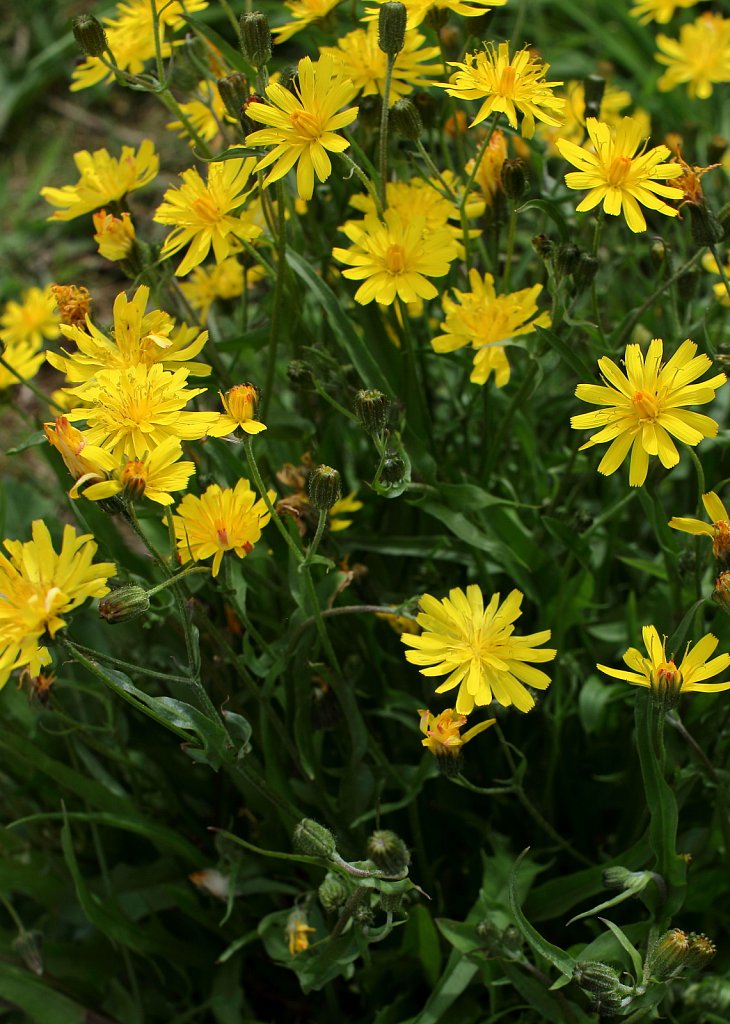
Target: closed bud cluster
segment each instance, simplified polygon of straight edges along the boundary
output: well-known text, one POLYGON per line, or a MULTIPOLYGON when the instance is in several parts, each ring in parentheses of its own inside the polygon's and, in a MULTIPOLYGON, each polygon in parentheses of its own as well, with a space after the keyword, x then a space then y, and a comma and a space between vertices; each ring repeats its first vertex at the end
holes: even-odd
POLYGON ((129 621, 146 612, 150 606, 150 601, 146 591, 138 585, 130 584, 116 588, 99 600, 99 615, 110 624, 116 624, 129 621))
POLYGON ((272 50, 272 37, 267 17, 261 12, 243 13, 240 19, 240 38, 242 54, 247 62, 257 69, 266 66, 271 58, 272 50))
POLYGON ((308 478, 308 494, 310 503, 316 510, 327 511, 338 501, 341 495, 341 484, 339 472, 331 467, 322 465, 311 471, 308 478))
POLYGON ((414 141, 420 139, 423 129, 423 122, 415 104, 409 98, 401 98, 396 101, 390 111, 390 122, 394 130, 407 140, 414 141))
POLYGON ((394 875, 403 874, 407 869, 410 862, 410 854, 403 840, 394 832, 387 830, 377 830, 370 835, 367 844, 367 855, 383 873, 394 875))
POLYGON ((576 964, 573 975, 573 979, 582 990, 592 995, 601 995, 617 991, 622 987, 619 976, 617 971, 609 965, 599 961, 581 961, 576 964))
POLYGON ((329 860, 336 852, 336 841, 330 830, 311 819, 305 818, 298 823, 293 832, 293 845, 297 852, 312 856, 318 856, 329 860))
POLYGON ((552 254, 553 262, 557 273, 561 276, 567 276, 573 274, 577 269, 580 263, 581 253, 580 249, 573 243, 564 243, 555 248, 552 254))
POLYGON ((406 470, 405 461, 398 451, 394 449, 388 449, 382 466, 380 478, 381 482, 386 486, 391 487, 401 483, 404 478, 406 470))
POLYGON ((218 91, 227 113, 232 117, 238 120, 241 116, 242 108, 249 98, 250 92, 248 80, 244 74, 237 72, 218 79, 217 84, 218 91))
POLYGON ((318 892, 319 899, 322 906, 325 911, 332 912, 337 910, 343 906, 347 899, 349 894, 349 889, 341 877, 333 872, 328 872, 319 887, 318 892))
POLYGON ((687 961, 687 967, 692 968, 703 968, 713 959, 716 953, 716 947, 713 941, 703 934, 693 932, 688 935, 689 949, 687 961))
POLYGON ((75 40, 85 55, 89 57, 100 57, 108 50, 108 43, 106 33, 100 22, 92 15, 79 15, 73 19, 72 30, 75 40))
POLYGON ((668 931, 658 939, 648 954, 645 967, 646 973, 658 981, 664 981, 674 976, 687 966, 690 956, 690 943, 687 935, 679 927, 668 931))
POLYGON ((514 201, 519 200, 524 195, 528 184, 526 170, 524 162, 520 159, 513 159, 509 160, 505 160, 502 166, 500 174, 500 181, 503 192, 510 199, 514 201))
POLYGON ((551 259, 555 247, 553 241, 547 236, 542 234, 532 237, 531 242, 532 246, 537 255, 545 262, 551 259))
POLYGON ((378 31, 378 40, 379 48, 389 56, 394 57, 402 50, 404 44, 407 15, 407 10, 404 4, 395 0, 391 0, 382 5, 379 12, 378 31))
POLYGON ((389 398, 381 392, 375 389, 364 389, 357 392, 354 403, 356 415, 361 424, 367 432, 373 435, 382 434, 387 424, 391 404, 389 398))

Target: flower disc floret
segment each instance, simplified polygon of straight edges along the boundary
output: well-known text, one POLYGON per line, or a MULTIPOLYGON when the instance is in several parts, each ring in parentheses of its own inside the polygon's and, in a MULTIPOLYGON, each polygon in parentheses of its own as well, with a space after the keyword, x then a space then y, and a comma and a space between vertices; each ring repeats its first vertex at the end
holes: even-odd
POLYGON ((549 676, 529 663, 552 661, 557 653, 554 649, 537 648, 551 638, 548 630, 522 637, 514 635, 514 622, 521 614, 522 593, 514 589, 500 605, 500 594, 494 594, 485 609, 481 589, 472 583, 465 591, 454 587, 442 601, 425 593, 421 599, 417 621, 424 631, 420 636, 402 634, 401 641, 412 649, 405 652, 408 661, 419 666, 423 675, 449 677, 435 690, 438 694, 459 687, 455 710, 459 715, 469 715, 475 706, 484 706, 494 700, 504 706, 512 706, 525 713, 536 704, 526 686, 542 690, 549 686, 549 676))
POLYGON ((59 187, 43 187, 40 193, 48 203, 57 208, 48 220, 68 221, 120 200, 128 193, 144 186, 157 175, 159 168, 159 158, 154 151, 154 143, 150 140, 144 140, 136 152, 132 146, 123 146, 120 158, 112 157, 106 149, 100 149, 91 153, 85 150, 74 153, 74 160, 80 175, 77 184, 59 187))

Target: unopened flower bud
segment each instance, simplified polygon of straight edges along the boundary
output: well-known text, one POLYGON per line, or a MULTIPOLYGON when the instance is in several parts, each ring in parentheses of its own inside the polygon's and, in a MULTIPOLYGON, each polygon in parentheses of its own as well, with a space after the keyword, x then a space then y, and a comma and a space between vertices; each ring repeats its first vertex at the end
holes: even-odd
POLYGON ((500 182, 503 191, 508 198, 514 201, 519 200, 524 194, 527 188, 527 176, 524 162, 520 158, 516 159, 505 160, 502 166, 500 174, 500 182))
POLYGON ((413 102, 407 98, 401 98, 395 102, 390 111, 390 122, 394 130, 410 142, 420 139, 423 129, 423 124, 418 110, 413 102))
POLYGON ((289 363, 287 370, 287 374, 289 381, 294 388, 298 390, 307 390, 312 388, 314 384, 314 376, 312 371, 308 365, 302 360, 294 360, 289 363))
POLYGON ((618 991, 622 988, 618 972, 609 965, 598 961, 580 961, 574 966, 573 979, 583 991, 592 995, 599 996, 618 991))
POLYGON ((567 276, 573 274, 578 267, 581 255, 580 249, 573 243, 563 243, 555 248, 553 255, 553 260, 557 273, 562 276, 567 276))
POLYGON ((267 17, 264 13, 257 11, 242 14, 240 18, 240 36, 241 50, 245 60, 257 69, 265 66, 269 62, 272 52, 272 37, 267 17))
POLYGON ((708 937, 701 933, 693 933, 688 934, 689 950, 687 961, 687 967, 692 968, 703 968, 713 959, 716 953, 716 946, 708 937))
POLYGON ((573 272, 573 282, 576 293, 581 293, 591 286, 599 268, 598 260, 593 256, 585 252, 581 252, 577 265, 573 272))
POLYGON ((722 223, 707 204, 703 201, 699 203, 691 202, 687 203, 690 212, 691 234, 693 240, 698 247, 711 246, 723 241, 724 231, 722 223))
POLYGON ((374 922, 375 918, 374 912, 369 903, 363 902, 356 906, 353 912, 353 918, 359 925, 367 927, 371 926, 374 922))
POLYGON ((407 10, 404 4, 395 0, 390 0, 381 6, 379 14, 378 27, 378 43, 381 50, 388 55, 394 57, 402 50, 404 44, 407 15, 407 10))
POLYGON ((381 871, 387 874, 396 875, 403 874, 407 869, 410 862, 410 854, 405 843, 397 834, 389 830, 377 830, 371 834, 367 842, 367 855, 381 871))
POLYGON ((249 107, 255 103, 265 103, 264 98, 258 94, 254 94, 248 96, 242 104, 238 114, 239 119, 244 135, 250 134, 260 127, 259 123, 250 118, 247 112, 249 107))
POLYGON ((87 57, 101 57, 108 49, 107 35, 101 23, 92 15, 83 14, 74 18, 72 22, 72 31, 77 44, 87 57))
POLYGON ((332 872, 328 872, 323 881, 320 885, 318 891, 319 900, 324 910, 330 912, 335 911, 342 907, 348 898, 349 892, 348 887, 340 876, 332 872))
POLYGON ((387 424, 391 404, 389 398, 379 390, 373 389, 364 389, 357 392, 354 403, 355 411, 359 421, 367 432, 377 436, 383 432, 387 424))
POLYGON ((663 266, 670 255, 672 249, 661 239, 654 242, 651 246, 649 251, 651 260, 654 267, 658 269, 663 266))
POLYGON ((637 876, 643 876, 645 872, 633 872, 622 866, 617 865, 604 870, 602 880, 604 887, 628 890, 634 888, 637 876))
POLYGON ((101 617, 111 624, 127 622, 146 612, 151 605, 146 591, 138 585, 130 584, 114 589, 99 600, 99 613, 101 617))
POLYGON ((295 850, 306 855, 322 857, 329 860, 336 851, 336 841, 331 831, 314 820, 305 818, 298 823, 294 830, 292 839, 295 850))
POLYGON ((217 84, 218 91, 227 113, 236 120, 240 118, 243 106, 249 98, 250 92, 248 80, 245 75, 238 71, 218 79, 217 84))
POLYGON ((600 118, 600 109, 605 89, 606 84, 604 79, 597 75, 590 75, 583 81, 584 91, 584 100, 585 104, 584 117, 600 118))
POLYGON ((646 967, 646 973, 651 976, 657 981, 665 981, 677 974, 688 964, 690 952, 690 944, 687 936, 679 927, 668 931, 659 938, 647 956, 646 967))
POLYGON ((543 234, 532 237, 531 242, 532 246, 538 256, 544 261, 549 260, 552 256, 555 247, 553 242, 546 235, 543 234))
POLYGON ((309 474, 308 483, 308 494, 310 503, 316 510, 327 511, 338 501, 341 495, 341 485, 339 472, 331 467, 323 465, 317 467, 309 474))
POLYGON ((380 479, 383 484, 390 487, 400 484, 403 480, 405 475, 406 469, 405 461, 398 451, 394 449, 388 449, 384 459, 381 471, 380 479))
POLYGON ((174 82, 176 87, 183 92, 193 91, 203 75, 206 64, 206 47, 198 37, 188 34, 181 45, 177 47, 174 64, 174 82))

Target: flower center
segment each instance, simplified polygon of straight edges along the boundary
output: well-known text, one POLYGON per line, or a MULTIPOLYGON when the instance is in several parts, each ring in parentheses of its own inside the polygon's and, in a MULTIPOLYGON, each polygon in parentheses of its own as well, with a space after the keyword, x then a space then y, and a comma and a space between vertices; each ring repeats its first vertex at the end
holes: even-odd
POLYGON ((230 389, 226 396, 226 402, 230 415, 239 422, 244 422, 253 419, 255 410, 255 405, 257 397, 256 389, 250 385, 237 385, 230 389))
POLYGON ((219 222, 221 218, 221 212, 217 203, 208 195, 202 195, 195 199, 192 204, 192 208, 201 223, 208 224, 215 224, 219 222))
POLYGON ((714 536, 713 543, 713 553, 716 558, 722 559, 726 559, 730 550, 730 523, 726 520, 721 520, 713 523, 714 536))
POLYGON ((221 518, 214 523, 219 544, 225 549, 228 549, 230 546, 226 524, 225 524, 221 518))
POLYGON ((642 419, 655 419, 659 413, 659 404, 656 395, 643 391, 637 391, 632 398, 632 402, 638 415, 642 419))
POLYGON ((385 260, 387 269, 390 274, 396 275, 403 272, 406 264, 405 257, 405 252, 402 246, 396 244, 389 247, 387 251, 385 260))
POLYGON ((515 68, 510 65, 503 70, 501 75, 498 89, 498 93, 503 96, 514 96, 516 79, 515 68))
POLYGON ((314 115, 304 110, 300 111, 295 111, 289 115, 290 121, 295 130, 301 135, 310 139, 318 139, 322 133, 319 119, 314 115))
POLYGON ((148 477, 148 468, 142 460, 138 459, 131 459, 123 468, 121 474, 121 481, 125 497, 131 500, 142 497, 145 491, 148 477))
POLYGON ((608 167, 607 174, 607 182, 610 186, 617 187, 624 185, 631 169, 632 159, 625 156, 618 156, 613 159, 608 167))

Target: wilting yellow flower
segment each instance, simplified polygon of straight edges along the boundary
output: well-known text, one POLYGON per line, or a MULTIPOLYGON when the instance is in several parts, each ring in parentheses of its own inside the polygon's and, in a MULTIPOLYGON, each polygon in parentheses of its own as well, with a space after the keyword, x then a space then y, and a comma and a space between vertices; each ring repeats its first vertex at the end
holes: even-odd
MULTIPOLYGON (((186 280, 181 282, 180 287, 187 300, 203 322, 207 319, 212 303, 217 300, 228 300, 241 296, 244 286, 244 269, 237 257, 231 257, 218 264, 206 267, 197 266, 186 280)), ((252 266, 245 270, 245 283, 247 288, 251 288, 265 277, 266 271, 260 266, 252 266)))
POLYGON ((419 729, 427 737, 420 742, 436 757, 457 758, 461 752, 460 748, 496 722, 495 718, 486 720, 473 727, 461 736, 460 729, 467 724, 467 717, 451 709, 446 709, 435 717, 428 709, 422 709, 418 711, 420 718, 419 729))
POLYGON ((264 182, 265 186, 285 176, 293 166, 297 164, 297 185, 299 197, 308 200, 312 198, 315 172, 320 181, 326 181, 332 171, 328 152, 342 152, 349 147, 349 142, 335 132, 351 123, 357 117, 357 108, 339 109, 349 102, 353 94, 353 84, 344 75, 338 63, 328 54, 323 54, 315 64, 307 56, 299 61, 297 81, 294 93, 275 82, 266 87, 269 103, 253 103, 248 106, 247 113, 251 119, 270 126, 246 136, 246 146, 271 145, 276 147, 258 162, 255 169, 262 170, 273 165, 264 182))
MULTIPOLYGON (((211 141, 221 132, 222 124, 230 119, 227 115, 225 105, 215 84, 207 79, 203 79, 198 84, 196 88, 197 97, 187 102, 180 104, 180 108, 200 138, 207 142, 211 141)), ((171 130, 176 131, 180 137, 188 139, 191 146, 195 146, 195 140, 190 139, 187 128, 182 121, 177 120, 168 123, 166 127, 171 130)))
MULTIPOLYGON (((461 0, 404 0, 407 13, 407 28, 414 28, 421 24, 432 9, 466 17, 480 17, 485 15, 493 8, 504 6, 507 0, 461 0)), ((377 20, 379 13, 379 8, 368 8, 366 17, 362 20, 377 20)), ((378 0, 379 3, 383 3, 387 0, 378 0)))
POLYGON ((87 318, 86 328, 62 325, 61 329, 65 337, 76 343, 76 352, 62 350, 63 354, 47 352, 47 360, 57 369, 64 373, 70 382, 90 381, 100 370, 132 368, 140 365, 148 367, 158 364, 166 370, 185 369, 193 376, 205 376, 211 371, 209 365, 193 361, 208 339, 208 332, 182 324, 176 329, 174 319, 164 311, 156 310, 145 312, 149 294, 149 286, 140 286, 130 301, 124 292, 118 294, 113 307, 114 324, 111 337, 105 334, 87 318))
POLYGON ((707 523, 693 518, 672 517, 669 522, 669 526, 680 531, 699 536, 703 535, 711 538, 713 542, 713 553, 715 558, 721 561, 727 561, 730 554, 730 517, 723 503, 715 492, 709 492, 702 495, 702 501, 711 522, 707 523))
POLYGON ((108 260, 114 262, 124 260, 129 254, 135 243, 135 230, 129 212, 123 212, 120 219, 102 209, 93 215, 93 221, 95 229, 94 239, 98 246, 99 255, 108 260))
MULTIPOLYGON (((262 528, 268 524, 270 515, 262 498, 256 501, 256 496, 247 479, 240 479, 234 489, 227 488, 223 491, 218 484, 211 485, 200 498, 188 493, 182 500, 173 519, 179 555, 183 561, 191 560, 198 561, 213 557, 212 575, 217 577, 225 551, 233 551, 240 558, 244 558, 260 538, 262 528)), ((274 491, 269 493, 270 499, 275 497, 274 491)))
POLYGON ((667 70, 658 81, 657 85, 660 91, 669 91, 685 83, 688 87, 688 93, 691 98, 706 99, 713 93, 713 84, 730 82, 730 20, 706 11, 695 22, 681 27, 678 40, 659 34, 656 41, 660 51, 656 56, 658 62, 667 66, 667 70))
POLYGON ((288 942, 288 947, 290 955, 294 956, 298 955, 310 947, 309 934, 315 932, 316 929, 308 925, 301 911, 295 910, 289 916, 286 928, 286 934, 288 942))
POLYGON ((513 706, 524 713, 531 710, 535 702, 525 686, 546 690, 550 682, 549 676, 527 663, 552 661, 557 651, 537 646, 551 639, 549 630, 522 637, 514 636, 514 622, 521 614, 522 593, 514 589, 500 606, 500 594, 493 594, 486 610, 479 586, 471 584, 465 593, 459 588, 450 589, 449 597, 439 600, 428 594, 422 596, 417 620, 424 630, 421 636, 402 635, 401 642, 414 649, 405 652, 408 661, 419 666, 423 676, 449 676, 435 691, 440 694, 459 686, 456 707, 457 714, 469 715, 474 707, 486 705, 495 700, 503 706, 513 706))
MULTIPOLYGON (((320 53, 328 53, 340 64, 346 76, 351 79, 354 87, 348 102, 357 94, 383 96, 386 76, 387 54, 378 45, 378 25, 374 21, 365 29, 358 29, 338 39, 337 46, 321 48, 320 53)), ((408 95, 417 87, 427 87, 437 80, 442 71, 441 63, 429 63, 440 57, 439 47, 424 47, 425 37, 413 29, 405 32, 404 44, 394 60, 389 95, 389 105, 408 95)))
POLYGON ((450 262, 457 257, 458 247, 451 231, 446 226, 427 233, 425 217, 417 216, 405 222, 396 211, 386 209, 383 216, 384 223, 374 215, 366 216, 361 223, 349 222, 341 228, 353 244, 349 249, 333 248, 333 256, 340 261, 351 266, 342 272, 345 278, 364 281, 355 294, 355 300, 363 305, 375 300, 384 305, 392 305, 397 295, 404 303, 414 302, 417 298, 432 299, 438 294, 437 289, 427 278, 448 275, 450 262))
POLYGON ((0 340, 7 346, 13 346, 23 342, 38 350, 45 339, 52 340, 59 336, 59 318, 56 308, 56 300, 50 288, 33 287, 21 293, 20 302, 13 300, 7 302, 0 317, 0 340))
POLYGON ((330 532, 338 532, 348 528, 352 524, 353 520, 344 516, 359 511, 363 506, 363 502, 356 499, 357 490, 351 492, 346 496, 335 502, 329 510, 329 528, 330 532))
POLYGON ((730 654, 723 654, 709 661, 720 641, 709 633, 694 645, 687 644, 684 656, 678 668, 673 660, 674 654, 667 658, 666 651, 666 636, 661 641, 655 626, 643 626, 642 633, 648 658, 635 648, 629 648, 622 658, 631 671, 615 669, 600 664, 596 667, 605 674, 649 689, 655 697, 670 703, 676 702, 681 693, 694 692, 713 693, 730 689, 730 682, 718 683, 708 683, 703 681, 725 671, 730 664, 730 654))
POLYGON ((44 423, 43 429, 48 441, 60 454, 74 481, 72 496, 78 496, 77 486, 79 481, 104 480, 108 474, 116 468, 117 462, 108 452, 97 446, 90 445, 83 433, 72 425, 65 416, 57 416, 54 423, 44 423))
POLYGON ((88 289, 82 286, 53 284, 49 286, 57 306, 61 333, 65 325, 76 327, 83 325, 90 312, 92 300, 88 289))
POLYGON ((0 365, 0 391, 34 378, 46 358, 40 343, 23 341, 18 343, 7 346, 1 354, 5 362, 11 367, 13 372, 4 365, 0 365))
POLYGON ((142 187, 157 175, 159 168, 159 158, 154 151, 154 143, 148 139, 142 142, 137 152, 130 146, 123 146, 120 158, 111 157, 106 149, 100 149, 90 153, 85 150, 74 153, 74 160, 80 175, 79 181, 74 185, 41 188, 41 194, 48 203, 57 208, 48 220, 68 221, 122 199, 126 194, 142 187))
POLYGON ((631 15, 638 18, 643 25, 655 20, 659 24, 667 24, 673 17, 677 9, 696 6, 697 0, 634 0, 634 4, 630 12, 631 15))
POLYGON ((668 216, 676 216, 678 211, 660 200, 659 195, 673 199, 681 199, 683 194, 680 189, 662 184, 653 179, 673 179, 683 174, 679 164, 662 162, 671 154, 667 146, 658 146, 635 155, 643 139, 641 124, 634 118, 624 117, 616 129, 593 118, 588 118, 586 124, 595 152, 559 138, 556 143, 558 150, 567 161, 581 170, 566 174, 565 181, 570 189, 591 189, 577 207, 577 212, 586 212, 602 202, 605 213, 617 216, 622 212, 630 229, 634 232, 646 231, 646 222, 638 203, 668 216))
POLYGON ((218 420, 218 413, 184 411, 187 403, 206 389, 190 389, 186 388, 188 373, 187 369, 179 369, 172 373, 166 371, 157 363, 150 366, 140 365, 125 368, 99 371, 93 378, 76 388, 67 389, 77 400, 77 406, 67 415, 70 421, 87 420, 85 435, 89 443, 105 448, 116 458, 141 458, 148 452, 154 451, 168 436, 182 440, 201 439, 218 420))
POLYGON ((716 390, 728 380, 723 372, 703 381, 696 380, 711 368, 712 362, 707 355, 696 355, 697 345, 690 340, 685 340, 666 364, 662 364, 663 340, 653 339, 645 358, 638 344, 627 345, 625 357, 625 373, 607 356, 597 362, 606 385, 578 384, 575 395, 580 399, 606 408, 571 417, 571 426, 577 430, 600 428, 580 450, 608 441, 612 442, 597 468, 600 473, 609 475, 616 471, 631 451, 629 482, 631 486, 642 486, 646 478, 650 456, 658 456, 664 468, 671 468, 679 462, 679 454, 670 434, 687 445, 696 446, 706 437, 716 437, 719 425, 708 416, 686 410, 684 406, 706 404, 714 400, 716 390))
MULTIPOLYGON (((730 306, 730 297, 723 281, 713 285, 713 291, 717 300, 726 306, 730 306)), ((717 261, 712 253, 706 253, 702 258, 702 265, 705 270, 716 275, 720 273, 717 261)), ((726 253, 724 267, 726 276, 730 279, 730 248, 726 253)))
POLYGON ((166 191, 153 219, 158 223, 175 225, 167 237, 160 254, 162 259, 173 255, 189 244, 189 250, 175 272, 177 276, 183 276, 205 259, 212 246, 216 263, 221 262, 240 249, 239 238, 250 242, 261 234, 261 228, 240 215, 240 210, 256 185, 246 190, 256 162, 255 158, 225 160, 209 164, 207 185, 202 179, 198 171, 192 168, 182 172, 183 186, 166 191))
POLYGON ((247 434, 254 435, 266 430, 266 426, 258 420, 256 416, 260 393, 258 388, 253 384, 243 383, 233 387, 224 394, 219 392, 220 398, 225 411, 221 416, 217 424, 208 430, 209 436, 220 437, 229 434, 240 428, 247 434))
POLYGON ((475 268, 469 271, 470 292, 460 292, 454 288, 455 301, 445 295, 442 301, 445 319, 442 325, 446 332, 431 340, 435 352, 450 352, 471 345, 476 351, 470 381, 484 385, 494 371, 496 387, 503 387, 509 381, 510 368, 504 346, 497 343, 534 331, 536 326, 550 326, 550 315, 546 311, 537 315, 537 300, 542 290, 541 284, 500 296, 496 295, 493 276, 487 273, 482 277, 475 268))
POLYGON ((284 42, 313 22, 320 20, 326 17, 342 0, 285 0, 285 5, 292 13, 294 21, 272 29, 272 34, 278 44, 284 42))
POLYGON ((5 540, 4 545, 10 557, 0 554, 0 688, 4 686, 13 670, 27 666, 31 676, 39 676, 42 667, 50 663, 51 657, 43 641, 45 636, 52 638, 67 624, 63 617, 90 598, 102 597, 109 592, 107 579, 116 573, 116 566, 110 562, 92 563, 97 547, 90 534, 78 535, 72 526, 65 525, 60 552, 56 554, 47 526, 37 519, 32 525, 32 540, 24 543, 16 540, 5 540))
POLYGON ((550 66, 533 56, 530 50, 524 49, 516 53, 510 61, 508 43, 500 43, 497 52, 492 45, 488 50, 467 54, 464 62, 449 62, 450 66, 459 68, 451 77, 450 84, 443 86, 451 96, 464 100, 484 100, 470 127, 479 124, 494 112, 504 113, 513 129, 518 127, 518 111, 522 117, 521 135, 531 139, 535 130, 535 119, 555 127, 563 123, 565 100, 554 95, 552 91, 563 82, 548 83, 544 80, 550 66))
POLYGON ((173 504, 172 492, 186 489, 190 477, 195 471, 194 462, 182 460, 182 447, 176 437, 169 437, 141 458, 127 459, 122 466, 116 467, 110 479, 91 484, 83 490, 84 497, 93 500, 106 499, 120 493, 130 500, 137 500, 144 497, 164 506, 173 504))
MULTIPOLYGON (((549 155, 554 155, 558 152, 556 144, 558 139, 566 140, 580 146, 585 136, 585 90, 584 83, 579 81, 568 81, 565 86, 566 105, 565 109, 566 123, 558 128, 542 125, 537 125, 537 135, 546 141, 549 155)), ((630 92, 607 83, 601 102, 598 120, 612 126, 618 126, 622 118, 622 111, 633 102, 630 92)), ((638 108, 631 116, 640 124, 642 137, 648 138, 651 132, 650 117, 646 111, 638 108)))

